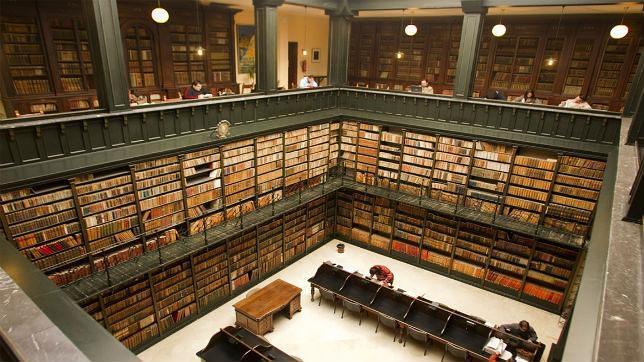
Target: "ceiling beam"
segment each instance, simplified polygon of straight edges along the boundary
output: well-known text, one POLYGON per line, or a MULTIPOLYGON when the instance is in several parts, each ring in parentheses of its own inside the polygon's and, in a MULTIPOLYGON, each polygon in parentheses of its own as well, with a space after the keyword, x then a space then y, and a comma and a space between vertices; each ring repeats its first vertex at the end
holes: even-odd
POLYGON ((337 10, 339 3, 342 3, 342 0, 287 0, 286 3, 288 4, 302 6, 307 6, 313 8, 321 9, 326 10, 337 10))
MULTIPOLYGON (((461 0, 400 0, 396 1, 386 0, 348 0, 352 10, 357 11, 382 10, 396 10, 413 8, 424 9, 451 8, 461 8, 461 0)), ((584 5, 608 5, 619 4, 621 1, 597 0, 482 0, 483 7, 495 7, 502 6, 506 7, 533 6, 559 6, 563 5, 567 6, 584 5)), ((329 3, 332 0, 317 0, 319 2, 329 3)), ((308 1, 306 0, 295 0, 298 1, 308 1)), ((316 0, 308 0, 315 2, 316 0)))

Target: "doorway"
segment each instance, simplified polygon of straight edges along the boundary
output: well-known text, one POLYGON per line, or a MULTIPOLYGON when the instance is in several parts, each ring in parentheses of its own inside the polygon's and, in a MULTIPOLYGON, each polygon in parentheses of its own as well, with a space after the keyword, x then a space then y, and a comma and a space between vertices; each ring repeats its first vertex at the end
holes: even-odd
POLYGON ((298 78, 297 80, 298 54, 298 42, 288 42, 288 83, 287 88, 289 89, 293 88, 297 88, 298 78))

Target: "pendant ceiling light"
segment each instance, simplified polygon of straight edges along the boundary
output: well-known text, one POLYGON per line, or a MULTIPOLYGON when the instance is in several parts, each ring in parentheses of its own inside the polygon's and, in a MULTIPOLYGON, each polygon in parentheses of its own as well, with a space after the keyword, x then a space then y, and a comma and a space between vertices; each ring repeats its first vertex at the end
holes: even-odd
MULTIPOLYGON (((562 6, 562 8, 558 22, 554 39, 555 43, 557 41, 561 23, 565 7, 566 6, 562 6)), ((551 55, 546 61, 546 65, 551 67, 555 65, 557 61, 557 60, 551 53, 551 55)))
POLYGON ((623 24, 624 18, 624 17, 628 9, 628 7, 626 7, 621 21, 619 25, 615 25, 610 31, 610 34, 611 38, 616 39, 621 39, 625 37, 628 33, 629 32, 629 28, 625 25, 623 24))
POLYGON ((305 20, 305 33, 304 46, 302 50, 302 54, 303 56, 307 56, 308 53, 306 48, 307 42, 307 6, 304 6, 305 14, 304 16, 305 20))
POLYGON ((152 10, 151 15, 152 19, 156 22, 161 24, 166 23, 169 19, 169 14, 167 10, 161 7, 160 2, 160 0, 157 0, 157 6, 156 8, 152 10))
MULTIPOLYGON (((402 59, 404 55, 404 53, 400 50, 398 50, 395 54, 396 59, 402 59)), ((403 29, 404 10, 404 9, 403 8, 400 24, 400 30, 402 33, 403 29)))
POLYGON ((410 16, 410 24, 407 25, 404 30, 406 35, 410 36, 414 36, 417 32, 418 29, 417 29, 416 25, 413 24, 413 17, 410 16))
MULTIPOLYGON (((197 23, 197 32, 201 35, 200 17, 199 6, 199 0, 195 0, 196 15, 197 23)), ((196 54, 199 56, 203 56, 204 53, 204 49, 201 44, 200 44, 196 50, 196 54)), ((200 38, 200 43, 201 41, 201 36, 200 38)))
POLYGON ((495 25, 492 29, 492 34, 496 37, 500 37, 504 35, 505 35, 506 31, 507 30, 505 25, 502 24, 502 19, 503 9, 500 17, 499 24, 495 25))

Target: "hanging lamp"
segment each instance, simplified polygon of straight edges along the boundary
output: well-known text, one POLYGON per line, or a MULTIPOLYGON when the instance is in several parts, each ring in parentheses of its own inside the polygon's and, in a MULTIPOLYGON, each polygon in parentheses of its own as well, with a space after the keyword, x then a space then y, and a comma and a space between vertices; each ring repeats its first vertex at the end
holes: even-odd
MULTIPOLYGON (((561 23, 565 7, 566 6, 562 6, 562 8, 558 22, 554 39, 555 41, 558 39, 558 35, 560 28, 561 23)), ((546 65, 551 67, 554 66, 557 61, 557 60, 552 54, 546 61, 546 65)))
POLYGON ((413 18, 414 17, 410 16, 410 24, 408 24, 405 28, 405 34, 411 37, 412 37, 416 34, 418 29, 417 29, 416 25, 413 24, 413 18))
POLYGON ((611 38, 616 39, 621 39, 625 37, 628 33, 629 32, 629 28, 625 25, 623 24, 624 18, 628 9, 626 6, 623 16, 619 25, 615 25, 610 31, 610 34, 611 38))
POLYGON ((506 32, 506 26, 502 24, 502 18, 503 12, 504 10, 502 8, 501 12, 500 21, 499 19, 499 24, 496 24, 492 29, 492 34, 496 37, 502 37, 506 32))
POLYGON ((160 24, 166 23, 169 19, 169 14, 167 10, 161 7, 160 2, 160 0, 157 0, 157 7, 152 10, 151 15, 152 19, 156 22, 160 24))
POLYGON ((306 57, 308 53, 307 50, 306 46, 307 44, 307 7, 305 4, 304 8, 305 12, 305 33, 304 46, 302 50, 302 55, 306 57))

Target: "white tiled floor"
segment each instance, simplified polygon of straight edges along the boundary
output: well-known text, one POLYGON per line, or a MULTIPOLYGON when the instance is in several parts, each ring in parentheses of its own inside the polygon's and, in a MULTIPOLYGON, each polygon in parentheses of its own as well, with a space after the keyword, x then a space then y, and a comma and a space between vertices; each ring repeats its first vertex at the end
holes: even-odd
MULTIPOLYGON (((419 343, 411 342, 404 348, 401 344, 393 343, 393 333, 385 328, 380 328, 378 334, 374 333, 376 323, 373 318, 367 319, 358 327, 358 317, 346 311, 344 319, 340 319, 340 309, 334 316, 332 306, 324 301, 318 308, 319 294, 316 290, 315 302, 310 302, 310 286, 307 282, 322 262, 329 260, 342 265, 346 268, 366 273, 372 264, 388 265, 395 275, 395 286, 403 289, 415 296, 424 294, 426 298, 443 303, 470 315, 476 315, 496 324, 515 322, 525 318, 533 325, 539 336, 539 340, 547 346, 542 362, 546 360, 550 344, 555 342, 560 332, 559 319, 556 315, 522 303, 354 246, 347 244, 345 254, 337 254, 335 247, 337 242, 331 241, 314 252, 261 283, 260 287, 275 279, 280 278, 303 289, 302 296, 302 311, 289 320, 281 314, 275 317, 275 330, 264 337, 279 348, 308 362, 325 361, 349 361, 356 362, 380 360, 391 361, 441 361, 442 349, 436 345, 432 346, 427 356, 423 356, 423 348, 419 343)), ((242 295, 211 312, 138 355, 144 361, 200 361, 195 353, 206 346, 211 336, 221 328, 234 324, 234 311, 232 305, 245 296, 242 295)))

